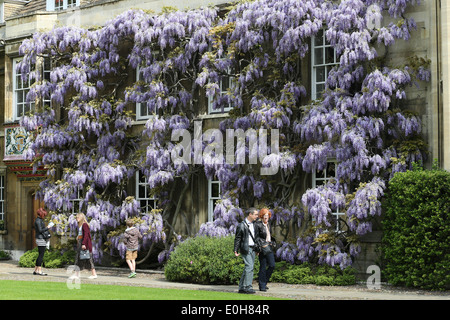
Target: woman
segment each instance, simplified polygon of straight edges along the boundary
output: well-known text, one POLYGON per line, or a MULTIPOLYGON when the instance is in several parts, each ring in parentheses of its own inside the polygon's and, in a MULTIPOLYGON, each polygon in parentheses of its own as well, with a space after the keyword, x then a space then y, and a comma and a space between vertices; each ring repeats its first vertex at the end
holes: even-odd
POLYGON ((267 291, 268 289, 267 285, 274 270, 275 266, 275 261, 274 254, 272 248, 272 244, 270 230, 270 226, 268 221, 271 217, 271 212, 266 208, 264 208, 259 211, 259 216, 260 220, 258 220, 255 226, 256 239, 257 239, 260 248, 269 244, 270 252, 264 254, 262 250, 259 254, 260 267, 259 272, 259 291, 267 291))
POLYGON ((47 214, 46 210, 40 207, 37 211, 37 217, 35 221, 35 238, 39 253, 35 263, 35 269, 32 275, 37 275, 46 276, 47 274, 42 272, 42 264, 45 252, 46 246, 47 248, 50 236, 49 229, 52 225, 52 222, 47 228, 43 220, 47 214))
POLYGON ((88 279, 96 279, 97 275, 94 267, 92 251, 92 244, 90 230, 89 225, 84 214, 79 212, 76 216, 76 219, 78 223, 77 251, 75 259, 75 265, 78 266, 79 270, 83 270, 86 269, 91 270, 92 274, 88 279), (89 250, 90 255, 90 259, 80 259, 80 252, 83 250, 89 250))

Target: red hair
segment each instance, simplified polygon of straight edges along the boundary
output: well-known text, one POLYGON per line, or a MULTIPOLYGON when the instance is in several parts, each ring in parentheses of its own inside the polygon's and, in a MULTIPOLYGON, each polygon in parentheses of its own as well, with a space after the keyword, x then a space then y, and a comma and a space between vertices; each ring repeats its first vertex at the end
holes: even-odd
POLYGON ((47 215, 47 211, 45 209, 41 208, 40 207, 37 211, 37 215, 41 218, 43 218, 47 215))
POLYGON ((269 215, 269 219, 270 219, 272 215, 269 209, 265 208, 264 208, 259 211, 259 216, 261 219, 265 216, 264 215, 268 214, 269 215))

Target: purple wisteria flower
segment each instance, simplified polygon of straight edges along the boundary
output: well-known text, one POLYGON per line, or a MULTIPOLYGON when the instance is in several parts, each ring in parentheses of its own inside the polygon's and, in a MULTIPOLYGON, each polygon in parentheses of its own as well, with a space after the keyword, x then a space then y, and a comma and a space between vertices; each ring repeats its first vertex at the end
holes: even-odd
MULTIPOLYGON (((234 233, 246 207, 265 206, 271 209, 274 226, 296 239, 295 243, 282 241, 276 256, 291 263, 311 261, 345 268, 361 250, 356 237, 371 231, 371 219, 381 213, 381 198, 392 175, 425 160, 420 116, 407 110, 408 87, 430 79, 431 75, 427 65, 394 67, 378 55, 384 47, 394 46, 398 39, 409 41, 416 26, 407 11, 417 1, 407 0, 366 1, 356 0, 329 1, 323 0, 256 0, 236 3, 225 15, 212 7, 184 11, 168 10, 158 14, 130 9, 95 29, 63 27, 35 34, 21 44, 20 53, 24 57, 16 67, 24 79, 32 82, 26 102, 36 104, 32 112, 22 117, 21 125, 35 133, 26 155, 36 170, 45 166, 47 175, 36 194, 52 212, 57 232, 75 235, 77 227, 72 212, 85 212, 93 231, 94 259, 102 259, 105 243, 111 254, 123 257, 126 251, 121 234, 126 218, 134 219, 143 236, 143 248, 148 249, 158 242, 166 242, 158 260, 166 261, 176 242, 183 240, 173 227, 188 215, 182 205, 188 194, 195 197, 197 179, 217 179, 220 183, 220 200, 216 201, 213 221, 200 225, 198 234, 219 237, 234 233), (309 102, 309 78, 303 70, 313 52, 312 45, 323 36, 339 63, 327 69, 324 89, 313 102, 309 102), (187 131, 193 136, 191 150, 183 150, 194 160, 189 164, 172 160, 173 155, 182 155, 171 135, 187 131), (202 114, 209 106, 213 112, 229 111, 229 116, 217 122, 213 131, 194 132, 196 122, 206 123, 202 114), (279 152, 255 139, 262 132, 279 131, 279 152), (228 151, 218 136, 226 137, 229 129, 248 134, 228 151), (144 213, 139 200, 151 195, 159 199, 158 208, 144 213), (45 78, 35 67, 48 58, 52 67, 45 78), (130 196, 137 178, 148 193, 130 196), (325 171, 329 176, 312 189, 311 178, 325 171), (280 168, 271 176, 260 175, 260 169, 280 168), (226 155, 234 155, 234 161, 228 163, 226 155)), ((185 230, 191 237, 195 231, 189 225, 185 230)))

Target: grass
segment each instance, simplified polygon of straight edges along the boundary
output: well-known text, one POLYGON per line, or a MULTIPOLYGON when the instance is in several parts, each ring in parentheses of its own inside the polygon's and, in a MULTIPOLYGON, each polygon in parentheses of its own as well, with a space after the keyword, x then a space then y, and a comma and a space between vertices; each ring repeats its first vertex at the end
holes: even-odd
POLYGON ((69 289, 66 283, 56 282, 19 281, 15 280, 0 280, 0 300, 100 300, 280 300, 276 298, 254 295, 250 295, 234 293, 210 291, 152 288, 110 285, 80 284, 80 289, 69 289))

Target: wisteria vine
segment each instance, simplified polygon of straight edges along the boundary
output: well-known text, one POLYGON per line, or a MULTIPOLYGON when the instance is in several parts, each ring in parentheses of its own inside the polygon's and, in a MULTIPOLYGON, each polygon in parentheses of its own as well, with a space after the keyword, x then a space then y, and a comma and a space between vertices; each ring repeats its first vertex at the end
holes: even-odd
MULTIPOLYGON (((287 236, 298 238, 293 242, 283 242, 276 255, 286 261, 312 261, 347 267, 359 252, 358 237, 372 231, 371 219, 381 214, 380 202, 387 182, 395 172, 406 170, 414 162, 424 161, 420 117, 407 110, 407 87, 430 78, 426 62, 399 68, 386 64, 376 49, 394 45, 397 39, 409 40, 415 27, 414 21, 405 17, 407 8, 416 2, 404 0, 346 0, 334 2, 323 0, 256 0, 236 3, 225 15, 216 8, 203 8, 186 11, 167 10, 159 15, 137 10, 129 10, 94 30, 71 27, 56 28, 48 32, 35 34, 21 45, 22 62, 18 64, 21 74, 34 82, 26 100, 38 102, 34 111, 22 119, 21 125, 37 133, 26 155, 36 167, 45 166, 49 173, 37 194, 52 212, 58 232, 74 232, 76 224, 70 212, 85 211, 94 234, 95 257, 100 261, 104 245, 123 256, 125 250, 121 236, 126 218, 133 218, 144 235, 144 247, 149 248, 152 243, 169 240, 160 257, 166 257, 178 237, 172 228, 179 212, 178 199, 170 198, 169 186, 192 183, 191 177, 203 171, 207 178, 216 177, 221 183, 221 198, 214 211, 215 220, 200 226, 199 235, 222 236, 233 233, 245 207, 257 204, 271 208, 274 222, 280 226, 297 226, 287 236), (202 161, 191 164, 172 161, 172 154, 180 151, 170 137, 178 130, 193 130, 202 102, 211 100, 213 109, 220 110, 232 106, 229 116, 222 121, 218 129, 225 135, 227 129, 279 129, 281 151, 268 157, 258 164, 227 163, 204 153, 202 161), (330 71, 323 94, 318 100, 308 103, 307 82, 301 68, 310 51, 311 41, 322 29, 339 58, 339 64, 330 71), (139 171, 144 174, 149 186, 161 200, 157 209, 142 215, 139 202, 130 193, 130 180, 139 171), (326 184, 299 192, 301 182, 313 172, 324 170, 331 159, 336 163, 336 176, 326 184), (134 106, 144 106, 151 117, 139 133, 133 125, 134 106), (261 176, 256 168, 267 166, 276 161, 280 169, 274 177, 261 176), (34 70, 45 59, 50 59, 52 67, 48 79, 34 70), (230 80, 228 92, 221 92, 220 82, 230 80), (384 15, 397 21, 383 25, 384 15), (336 230, 336 223, 345 224, 344 232, 336 230), (52 100, 52 107, 38 101, 52 100), (379 27, 368 22, 380 21, 379 27), (302 227, 304 232, 291 234, 302 227), (336 219, 335 211, 343 213, 336 219)), ((253 150, 247 144, 234 158, 266 155, 259 147, 253 150)), ((192 143, 191 158, 196 160, 198 143, 202 151, 210 150, 208 138, 192 143)))

